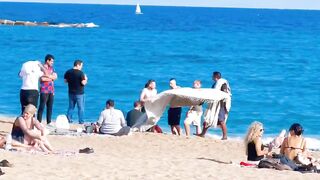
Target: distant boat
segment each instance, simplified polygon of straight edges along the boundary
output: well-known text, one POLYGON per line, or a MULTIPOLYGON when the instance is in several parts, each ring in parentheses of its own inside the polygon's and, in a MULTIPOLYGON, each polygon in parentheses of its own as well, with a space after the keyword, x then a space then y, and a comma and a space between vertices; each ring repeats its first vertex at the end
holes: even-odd
POLYGON ((137 14, 143 14, 141 11, 140 5, 138 4, 137 3, 136 8, 135 14, 139 15, 137 14))

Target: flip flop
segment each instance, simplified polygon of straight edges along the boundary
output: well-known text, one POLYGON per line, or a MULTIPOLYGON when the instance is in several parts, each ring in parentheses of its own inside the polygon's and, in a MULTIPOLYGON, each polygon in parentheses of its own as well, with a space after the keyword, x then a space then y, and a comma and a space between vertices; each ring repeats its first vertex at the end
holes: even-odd
POLYGON ((0 167, 0 176, 5 174, 1 169, 0 167))
POLYGON ((1 161, 0 162, 0 167, 11 167, 14 165, 12 164, 8 161, 5 159, 1 161))
POLYGON ((94 152, 93 148, 85 147, 87 148, 81 149, 80 148, 79 153, 83 153, 87 154, 94 153, 94 152))

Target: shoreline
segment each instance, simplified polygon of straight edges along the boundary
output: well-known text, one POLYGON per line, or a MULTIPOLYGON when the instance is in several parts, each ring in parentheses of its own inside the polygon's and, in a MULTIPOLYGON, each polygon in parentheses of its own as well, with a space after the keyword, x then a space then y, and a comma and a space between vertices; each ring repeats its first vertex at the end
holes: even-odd
MULTIPOLYGON (((311 151, 316 152, 320 152, 320 138, 315 138, 319 136, 314 135, 314 137, 307 136, 303 136, 306 138, 308 145, 308 149, 311 151), (314 142, 312 143, 309 142, 314 142)), ((16 117, 5 117, 0 115, 0 124, 5 123, 5 124, 9 124, 10 126, 6 133, 9 133, 11 130, 12 124, 16 117)), ((226 142, 230 141, 239 143, 243 144, 243 141, 245 134, 241 136, 232 136, 232 134, 228 136, 228 140, 226 142)), ((216 133, 215 134, 209 133, 208 133, 204 139, 210 139, 216 141, 221 141, 221 135, 216 133)), ((262 140, 263 143, 266 144, 270 143, 277 135, 267 135, 269 134, 265 135, 264 136, 262 140)), ((70 124, 70 129, 76 130, 76 129, 80 127, 84 129, 83 125, 77 124, 78 123, 74 123, 70 124)), ((164 130, 162 134, 167 136, 173 136, 169 128, 161 128, 164 130)), ((177 137, 187 138, 184 134, 184 128, 182 132, 183 135, 177 137)), ((192 135, 192 136, 188 138, 196 138, 197 136, 192 135)), ((86 122, 83 124, 88 124, 91 122, 86 122)), ((55 119, 53 119, 54 124, 55 123, 55 119)), ((46 122, 42 122, 43 125, 46 122)), ((4 132, 3 129, 2 132, 4 132)))

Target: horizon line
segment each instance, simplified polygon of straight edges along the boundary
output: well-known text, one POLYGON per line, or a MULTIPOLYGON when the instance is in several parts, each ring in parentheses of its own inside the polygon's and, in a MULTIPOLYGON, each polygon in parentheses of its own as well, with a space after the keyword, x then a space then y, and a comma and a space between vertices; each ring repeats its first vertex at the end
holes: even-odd
POLYGON ((239 9, 256 9, 275 10, 298 10, 315 11, 319 11, 320 9, 312 8, 295 8, 267 7, 245 7, 241 6, 239 7, 227 5, 225 6, 215 6, 195 5, 177 5, 163 4, 137 3, 103 3, 91 2, 93 3, 87 2, 54 2, 48 1, 50 2, 29 1, 2 1, 0 0, 0 3, 28 3, 33 4, 31 3, 38 4, 69 4, 82 5, 80 4, 87 5, 107 5, 126 6, 134 6, 137 4, 141 5, 139 6, 165 7, 185 7, 204 8, 220 8, 239 9))

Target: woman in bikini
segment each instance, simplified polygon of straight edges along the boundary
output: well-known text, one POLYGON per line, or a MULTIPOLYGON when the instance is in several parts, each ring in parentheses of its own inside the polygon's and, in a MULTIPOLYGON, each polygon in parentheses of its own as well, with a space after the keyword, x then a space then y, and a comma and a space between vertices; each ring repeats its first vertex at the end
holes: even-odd
POLYGON ((306 151, 306 142, 304 138, 302 137, 303 129, 301 125, 297 123, 293 123, 295 124, 292 124, 289 130, 289 136, 285 138, 281 147, 280 153, 283 154, 289 158, 289 159, 293 160, 297 157, 298 153, 305 153, 306 151))
POLYGON ((36 111, 37 110, 35 106, 31 104, 30 104, 26 106, 22 115, 16 119, 13 125, 11 133, 12 139, 16 141, 21 143, 23 145, 37 148, 39 147, 42 151, 47 152, 49 153, 53 151, 53 149, 50 144, 49 142, 44 135, 45 128, 33 117, 36 111), (34 126, 36 129, 38 130, 34 130, 34 126))

